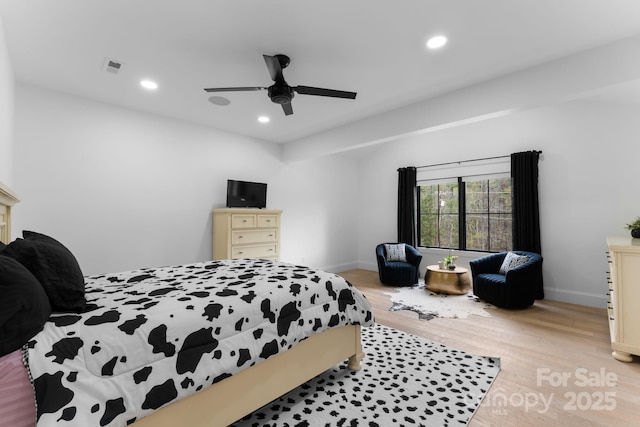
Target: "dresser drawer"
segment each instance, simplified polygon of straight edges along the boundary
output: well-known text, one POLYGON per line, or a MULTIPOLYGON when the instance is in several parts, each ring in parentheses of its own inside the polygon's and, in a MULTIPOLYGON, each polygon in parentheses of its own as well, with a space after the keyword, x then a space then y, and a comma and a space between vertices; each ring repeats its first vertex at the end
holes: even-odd
POLYGON ((256 258, 278 260, 280 255, 281 217, 282 210, 274 209, 232 208, 212 209, 213 217, 212 229, 213 233, 213 259, 256 258))
POLYGON ((231 217, 231 227, 235 229, 236 228, 256 228, 256 215, 252 214, 233 214, 231 217))
POLYGON ((273 244, 258 245, 248 246, 242 246, 232 247, 231 254, 231 258, 275 258, 278 256, 277 249, 277 244, 273 243, 273 244))
POLYGON ((232 232, 232 237, 231 241, 232 245, 249 244, 259 243, 266 242, 277 242, 277 229, 261 229, 259 230, 236 230, 232 232))
POLYGON ((259 228, 272 227, 278 227, 278 215, 261 214, 257 214, 257 225, 259 228))

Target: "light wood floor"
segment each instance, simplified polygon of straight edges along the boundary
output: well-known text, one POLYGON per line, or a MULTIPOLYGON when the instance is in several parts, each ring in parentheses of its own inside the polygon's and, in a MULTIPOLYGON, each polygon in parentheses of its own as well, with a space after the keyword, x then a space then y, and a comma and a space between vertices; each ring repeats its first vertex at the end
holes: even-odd
POLYGON ((394 290, 380 283, 376 272, 365 270, 351 270, 340 274, 363 292, 372 305, 378 323, 420 336, 475 354, 501 357, 501 371, 469 425, 480 426, 640 426, 640 358, 636 357, 632 363, 619 362, 612 358, 606 312, 600 309, 545 300, 537 301, 534 306, 524 310, 494 309, 488 318, 472 315, 465 319, 435 319, 428 321, 419 320, 416 313, 408 311, 389 312, 390 298, 382 293, 394 290))

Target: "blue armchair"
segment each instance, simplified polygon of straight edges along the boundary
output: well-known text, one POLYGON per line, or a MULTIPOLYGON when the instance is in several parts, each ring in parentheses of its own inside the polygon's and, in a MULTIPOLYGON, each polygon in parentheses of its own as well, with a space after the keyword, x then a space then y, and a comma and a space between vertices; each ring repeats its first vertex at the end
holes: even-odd
MULTIPOLYGON (((405 250, 406 262, 400 261, 388 261, 385 247, 385 243, 376 246, 376 255, 380 280, 383 284, 400 286, 413 285, 418 283, 419 273, 419 266, 423 257, 418 250, 405 243, 405 250)), ((396 243, 386 243, 389 244, 398 244, 396 243)))
POLYGON ((542 283, 542 267, 543 259, 541 255, 532 252, 518 251, 510 251, 517 255, 529 257, 527 261, 510 269, 504 274, 500 273, 501 267, 508 252, 496 253, 470 262, 471 273, 473 281, 473 291, 476 296, 485 301, 502 308, 526 308, 533 304, 538 290, 542 283))

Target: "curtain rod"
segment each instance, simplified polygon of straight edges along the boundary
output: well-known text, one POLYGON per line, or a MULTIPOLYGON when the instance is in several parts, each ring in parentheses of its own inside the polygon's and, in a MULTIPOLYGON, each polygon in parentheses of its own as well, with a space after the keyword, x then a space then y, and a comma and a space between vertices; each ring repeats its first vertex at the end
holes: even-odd
MULTIPOLYGON (((460 178, 457 176, 451 176, 447 177, 441 177, 426 179, 417 180, 417 183, 418 182, 441 181, 449 179, 453 179, 460 178)), ((503 175, 499 173, 490 172, 492 173, 485 173, 473 174, 469 176, 471 177, 489 176, 494 175, 503 175)), ((464 178, 468 178, 470 177, 466 177, 464 178)))
MULTIPOLYGON (((497 156, 489 157, 474 159, 458 161, 449 162, 419 166, 416 167, 416 169, 427 168, 432 167, 449 165, 456 164, 460 164, 470 162, 489 160, 507 158, 511 155, 504 155, 502 156, 497 156)), ((542 155, 542 151, 538 150, 532 150, 532 151, 542 155)))

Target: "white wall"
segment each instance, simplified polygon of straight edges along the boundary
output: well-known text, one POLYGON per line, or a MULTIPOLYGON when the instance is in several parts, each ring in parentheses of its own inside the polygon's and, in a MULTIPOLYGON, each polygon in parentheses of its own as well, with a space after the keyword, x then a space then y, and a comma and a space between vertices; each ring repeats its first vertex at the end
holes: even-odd
POLYGON ((357 205, 358 201, 357 172, 354 161, 336 156, 325 156, 284 165, 271 179, 270 184, 273 189, 271 196, 275 205, 283 207, 282 248, 282 259, 298 264, 309 265, 335 272, 348 270, 357 267, 357 205))
POLYGON ((285 165, 280 160, 280 146, 195 125, 111 106, 18 83, 16 93, 16 115, 15 190, 23 200, 14 210, 13 234, 18 237, 23 229, 30 229, 52 235, 68 246, 77 257, 85 274, 119 271, 147 266, 187 263, 211 259, 211 209, 225 205, 227 178, 268 182, 268 207, 283 209, 282 242, 282 260, 335 270, 356 265, 356 230, 349 188, 342 183, 354 181, 356 173, 352 161, 329 157, 285 165))
POLYGON ((85 274, 125 270, 133 268, 200 261, 211 258, 211 208, 224 207, 227 178, 266 181, 280 167, 279 146, 155 116, 114 107, 75 97, 18 84, 16 94, 15 190, 23 198, 14 211, 14 235, 18 236, 22 229, 33 229, 58 238, 76 254, 85 274))
MULTIPOLYGON (((396 239, 396 168, 506 154, 529 149, 543 150, 540 166, 541 221, 546 297, 586 305, 604 306, 606 286, 605 235, 628 235, 622 225, 640 215, 640 204, 634 196, 635 162, 640 156, 638 106, 559 100, 541 106, 475 122, 462 121, 433 125, 423 113, 424 128, 413 135, 370 141, 360 124, 313 137, 294 150, 290 143, 283 149, 294 162, 282 163, 280 146, 20 84, 16 85, 15 111, 10 106, 5 116, 15 115, 14 142, 0 146, 0 155, 14 151, 13 174, 6 174, 23 201, 15 207, 13 234, 17 237, 21 229, 32 229, 53 235, 71 248, 88 274, 209 259, 211 255, 211 208, 224 205, 226 178, 269 182, 269 207, 283 208, 282 260, 336 271, 358 266, 375 269, 374 248, 377 243, 396 239), (349 140, 332 155, 319 155, 317 147, 332 147, 332 140, 349 140)), ((392 112, 379 120, 382 128, 388 123, 393 133, 402 131, 392 119, 400 113, 392 112)), ((426 251, 423 267, 444 256, 439 251, 426 251)), ((512 89, 512 75, 504 86, 497 80, 489 85, 497 92, 512 89)), ((469 88, 453 97, 459 102, 478 91, 469 88)), ((13 86, 7 59, 4 82, 12 90, 13 86)), ((602 67, 594 65, 584 70, 597 75, 602 67)), ((463 265, 477 254, 461 254, 463 265)), ((542 66, 543 82, 553 80, 542 66)), ((536 85, 519 90, 537 91, 536 85)))
MULTIPOLYGON (((377 243, 396 240, 396 220, 397 168, 509 154, 513 152, 538 149, 543 151, 539 164, 539 188, 545 291, 549 299, 603 307, 605 303, 607 263, 605 237, 609 235, 628 235, 623 225, 640 215, 640 203, 634 192, 637 179, 636 164, 640 154, 638 139, 640 134, 639 107, 602 103, 572 102, 558 106, 546 107, 404 139, 369 149, 360 162, 359 180, 361 187, 359 226, 359 260, 362 268, 376 269, 373 249, 377 243)), ((422 268, 435 263, 446 254, 433 250, 425 252, 422 268)), ((463 266, 479 254, 457 253, 463 266)))
POLYGON ((13 136, 14 114, 14 78, 10 59, 3 29, 2 19, 0 16, 0 182, 4 182, 7 185, 11 186, 13 181, 13 136))
MULTIPOLYGON (((282 260, 338 271, 358 266, 375 270, 374 245, 396 239, 397 167, 509 154, 516 151, 542 149, 540 165, 541 222, 546 296, 551 299, 603 307, 606 289, 605 236, 629 234, 622 226, 640 214, 640 203, 634 195, 636 159, 640 158, 638 107, 604 103, 576 102, 541 108, 418 135, 346 153, 308 159, 287 164, 281 163, 279 146, 202 127, 119 108, 18 83, 16 91, 14 189, 23 199, 15 208, 13 234, 17 237, 22 229, 33 229, 59 238, 76 254, 85 273, 89 274, 210 259, 211 253, 211 208, 224 206, 226 178, 269 182, 269 206, 283 209, 282 260)), ((435 262, 445 254, 426 250, 423 267, 435 262)), ((479 254, 465 253, 458 262, 464 264, 479 254)))

